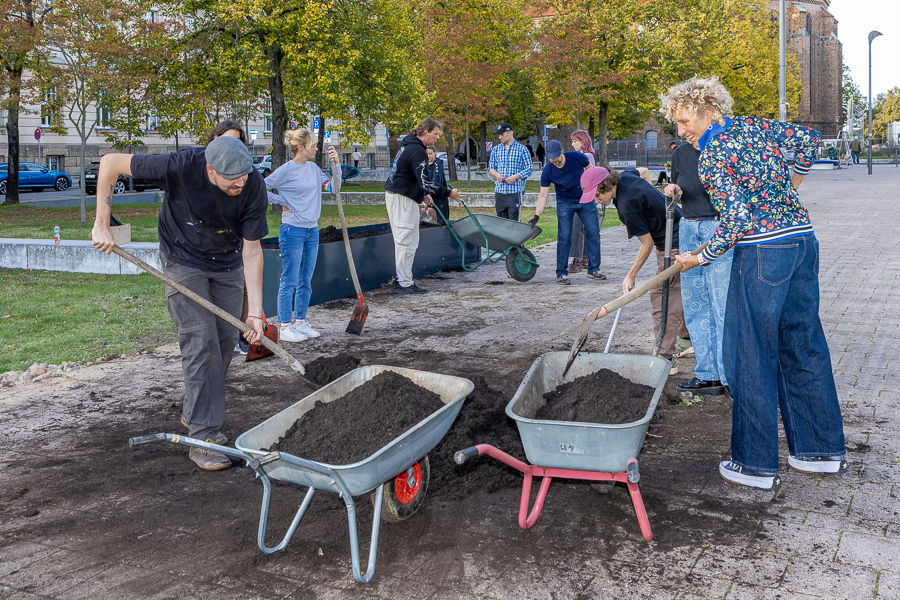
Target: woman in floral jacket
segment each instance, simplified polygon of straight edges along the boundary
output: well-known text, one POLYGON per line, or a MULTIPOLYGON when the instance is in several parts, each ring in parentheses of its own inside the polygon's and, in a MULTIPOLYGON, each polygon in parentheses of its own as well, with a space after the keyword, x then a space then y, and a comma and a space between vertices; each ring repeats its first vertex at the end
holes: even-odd
POLYGON ((731 116, 732 98, 717 78, 694 78, 670 88, 661 98, 661 111, 677 125, 678 133, 700 150, 699 174, 720 216, 720 226, 700 255, 682 254, 676 258, 687 269, 708 264, 734 246, 732 270, 726 310, 723 346, 724 364, 733 401, 731 460, 720 463, 719 473, 730 482, 766 489, 779 485, 778 414, 780 410, 789 450, 788 465, 798 471, 816 473, 838 473, 846 468, 843 428, 829 352, 819 317, 818 245, 806 208, 801 204, 797 190, 811 166, 821 134, 805 127, 760 118, 731 116), (789 167, 782 148, 794 151, 793 170, 789 167))

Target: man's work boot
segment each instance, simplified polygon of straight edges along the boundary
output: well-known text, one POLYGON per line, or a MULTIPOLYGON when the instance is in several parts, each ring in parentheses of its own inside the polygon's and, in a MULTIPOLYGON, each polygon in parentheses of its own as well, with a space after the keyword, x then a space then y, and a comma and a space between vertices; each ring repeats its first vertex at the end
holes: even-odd
MULTIPOLYGON (((229 457, 222 453, 201 448, 191 448, 189 452, 189 458, 202 469, 212 471, 223 470, 231 467, 232 463, 229 457)), ((214 443, 212 439, 207 439, 206 442, 214 443)))

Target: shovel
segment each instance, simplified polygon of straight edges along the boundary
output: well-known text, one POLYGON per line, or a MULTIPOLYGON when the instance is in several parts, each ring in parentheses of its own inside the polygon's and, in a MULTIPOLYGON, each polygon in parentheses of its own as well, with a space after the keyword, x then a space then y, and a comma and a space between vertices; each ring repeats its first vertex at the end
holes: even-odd
MULTIPOLYGON (((346 333, 356 335, 360 335, 363 329, 369 310, 365 302, 364 298, 358 278, 352 253, 341 200, 340 190, 336 187, 335 192, 336 200, 341 226, 342 235, 347 256, 352 279, 358 300, 354 308, 353 313, 346 329, 346 333)), ((340 165, 335 162, 333 166, 334 169, 340 169, 340 165)))
MULTIPOLYGON (((566 374, 586 341, 589 330, 595 320, 604 316, 610 312, 628 304, 652 289, 662 282, 667 280, 681 272, 683 265, 676 261, 673 265, 659 273, 655 276, 639 285, 629 292, 602 306, 594 309, 586 315, 580 328, 578 335, 571 348, 562 376, 566 374)), ((696 256, 705 248, 708 242, 706 242, 690 253, 696 256)))
MULTIPOLYGON (((148 273, 154 276, 236 328, 243 333, 253 330, 250 326, 196 293, 184 286, 140 259, 134 256, 119 246, 113 246, 112 252, 137 266, 148 273)), ((258 342, 270 350, 301 375, 305 375, 306 371, 305 367, 288 353, 280 346, 263 335, 258 342)))

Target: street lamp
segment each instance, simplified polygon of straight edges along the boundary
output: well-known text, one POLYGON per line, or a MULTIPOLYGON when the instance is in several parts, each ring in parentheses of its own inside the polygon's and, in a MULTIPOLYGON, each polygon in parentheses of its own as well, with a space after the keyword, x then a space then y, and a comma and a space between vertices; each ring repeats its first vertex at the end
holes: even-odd
POLYGON ((877 37, 883 35, 881 32, 873 30, 869 32, 868 37, 869 61, 868 65, 869 69, 869 83, 868 106, 868 121, 869 127, 867 148, 868 146, 868 156, 867 160, 868 174, 872 175, 872 132, 873 130, 872 121, 872 41, 877 37))
POLYGON ((780 0, 779 3, 779 120, 783 122, 787 120, 786 83, 786 34, 785 11, 785 0, 780 0))

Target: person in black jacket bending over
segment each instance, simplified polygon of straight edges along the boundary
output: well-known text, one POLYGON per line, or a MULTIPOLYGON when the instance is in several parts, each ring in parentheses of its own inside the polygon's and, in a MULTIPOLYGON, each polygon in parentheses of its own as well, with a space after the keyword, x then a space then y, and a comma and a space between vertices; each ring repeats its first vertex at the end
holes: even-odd
MULTIPOLYGON (((437 193, 437 187, 425 171, 428 163, 426 147, 434 144, 442 136, 442 123, 430 117, 421 121, 414 131, 403 138, 401 147, 394 159, 391 171, 385 184, 385 202, 394 241, 396 277, 395 292, 403 294, 424 293, 428 290, 416 285, 413 280, 412 268, 419 241, 420 204, 433 205, 432 193, 437 193)), ((459 198, 459 191, 454 189, 450 192, 449 197, 455 199, 459 198)))

